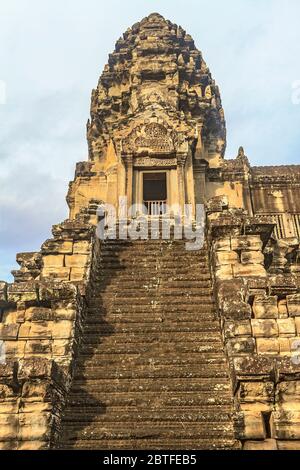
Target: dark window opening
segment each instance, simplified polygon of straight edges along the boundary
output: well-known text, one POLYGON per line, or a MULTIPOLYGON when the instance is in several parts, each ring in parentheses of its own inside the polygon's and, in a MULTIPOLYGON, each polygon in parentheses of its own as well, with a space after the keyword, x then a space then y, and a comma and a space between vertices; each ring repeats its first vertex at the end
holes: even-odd
POLYGON ((262 412, 266 434, 266 438, 268 439, 272 438, 271 420, 272 414, 271 412, 264 412, 263 414, 262 412))
POLYGON ((143 176, 143 200, 148 212, 148 215, 162 215, 166 213, 167 195, 167 188, 166 173, 145 173, 143 176))

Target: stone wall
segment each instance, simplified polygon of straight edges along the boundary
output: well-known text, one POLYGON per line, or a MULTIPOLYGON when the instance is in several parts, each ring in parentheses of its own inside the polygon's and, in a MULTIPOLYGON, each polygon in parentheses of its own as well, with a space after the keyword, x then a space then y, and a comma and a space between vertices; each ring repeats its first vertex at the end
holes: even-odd
POLYGON ((236 414, 235 419, 236 437, 243 442, 244 449, 300 449, 300 428, 299 424, 300 412, 299 392, 300 388, 300 277, 295 271, 295 263, 293 258, 287 258, 280 267, 276 261, 276 241, 271 255, 269 248, 274 226, 272 219, 264 217, 250 217, 242 211, 223 210, 219 200, 210 201, 208 209, 208 229, 210 245, 210 252, 215 292, 225 346, 230 364, 236 414))
POLYGON ((72 380, 75 359, 81 339, 83 322, 86 314, 86 300, 89 290, 89 279, 92 278, 93 258, 91 254, 99 249, 99 242, 94 239, 94 230, 90 224, 91 216, 86 211, 73 220, 69 220, 53 228, 53 238, 43 245, 40 253, 21 254, 17 257, 21 265, 20 271, 14 273, 16 281, 12 284, 0 283, 0 307, 2 312, 0 326, 1 355, 0 366, 0 449, 27 450, 49 449, 54 446, 60 432, 61 416, 72 380))

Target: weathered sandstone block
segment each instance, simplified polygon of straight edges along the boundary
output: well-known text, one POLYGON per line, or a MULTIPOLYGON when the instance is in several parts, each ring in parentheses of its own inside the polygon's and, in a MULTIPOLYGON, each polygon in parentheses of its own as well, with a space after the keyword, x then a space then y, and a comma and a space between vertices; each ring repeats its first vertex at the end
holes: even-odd
POLYGON ((10 419, 10 423, 9 423, 5 425, 0 425, 0 442, 11 441, 17 441, 18 429, 18 422, 16 417, 11 416, 10 419))
POLYGON ((289 338, 284 338, 280 337, 279 340, 280 354, 283 355, 289 355, 291 352, 291 347, 289 338))
POLYGON ((296 333, 296 327, 294 318, 289 318, 285 319, 278 319, 277 322, 279 331, 279 335, 286 336, 294 336, 296 333))
POLYGON ((257 338, 266 338, 277 337, 278 335, 278 326, 276 320, 262 320, 254 319, 256 320, 251 320, 253 335, 257 338))
POLYGON ((255 339, 250 337, 246 338, 237 338, 228 340, 226 344, 227 351, 229 355, 229 356, 236 355, 234 356, 242 355, 246 355, 253 354, 255 351, 255 339))
POLYGON ((262 264, 263 266, 264 260, 264 256, 261 252, 257 251, 242 251, 241 254, 241 263, 244 264, 262 264))
POLYGON ((87 255, 90 253, 91 249, 91 244, 89 241, 83 240, 82 241, 78 241, 74 242, 73 250, 73 254, 82 254, 87 255))
POLYGON ((274 401, 275 393, 275 388, 274 383, 269 381, 270 382, 241 382, 237 395, 241 403, 271 403, 274 401))
POLYGON ((251 336, 252 333, 251 324, 250 320, 229 321, 227 320, 224 325, 224 334, 226 339, 237 337, 244 337, 251 336))
POLYGON ((50 359, 52 350, 51 349, 51 340, 35 339, 34 340, 30 340, 26 341, 25 355, 27 359, 29 356, 40 355, 48 355, 50 359))
POLYGON ((52 352, 53 356, 56 356, 61 359, 70 354, 72 349, 70 343, 69 339, 55 339, 52 344, 52 352))
POLYGON ((73 250, 73 241, 69 240, 64 240, 50 239, 45 242, 42 246, 41 251, 44 255, 48 255, 47 257, 51 254, 72 254, 73 250))
POLYGON ((257 338, 256 342, 257 346, 257 353, 263 355, 261 354, 270 355, 275 355, 279 354, 280 350, 279 346, 279 342, 278 338, 257 338))
POLYGON ((236 422, 236 427, 237 437, 242 440, 253 440, 251 439, 260 440, 265 440, 267 436, 266 433, 263 417, 261 412, 256 412, 246 411, 237 414, 235 418, 236 422))
POLYGON ((31 307, 25 310, 25 320, 27 321, 36 322, 40 322, 49 321, 53 320, 53 312, 50 308, 38 307, 31 307))
POLYGON ((256 235, 246 235, 244 236, 232 237, 231 240, 231 249, 235 251, 262 251, 262 242, 260 236, 256 235))
POLYGON ((293 295, 288 295, 287 298, 287 304, 288 312, 291 317, 300 317, 300 294, 297 294, 293 295))
POLYGON ((216 265, 217 267, 226 265, 230 265, 235 264, 239 262, 237 253, 233 251, 227 251, 229 252, 224 251, 220 251, 215 254, 215 259, 216 265))
POLYGON ((255 316, 255 318, 260 319, 269 319, 278 318, 278 300, 277 296, 269 296, 266 295, 262 296, 255 296, 253 306, 253 312, 255 316))
POLYGON ((291 441, 283 440, 277 440, 276 443, 277 441, 278 450, 283 451, 300 451, 300 440, 289 440, 291 441))
POLYGON ((18 359, 23 358, 25 354, 25 350, 26 342, 19 339, 20 340, 8 341, 6 339, 4 347, 6 359, 8 358, 12 359, 12 360, 16 358, 18 359))
POLYGON ((37 284, 34 282, 23 282, 25 283, 11 284, 8 286, 7 295, 7 299, 9 303, 28 302, 38 301, 38 297, 37 284))
POLYGON ((243 450, 246 451, 277 451, 278 447, 276 439, 265 439, 267 440, 259 441, 247 441, 244 443, 243 450))
POLYGON ((287 301, 286 299, 283 299, 278 301, 278 315, 280 319, 288 318, 289 314, 288 316, 287 301))
POLYGON ((296 327, 297 335, 300 336, 300 317, 295 317, 295 323, 296 327))
POLYGON ((231 265, 226 265, 216 269, 216 275, 217 279, 224 280, 228 280, 233 278, 233 270, 231 265))
POLYGON ((70 279, 70 271, 71 271, 69 267, 47 267, 42 270, 42 274, 43 278, 50 278, 65 281, 69 281, 70 279))
POLYGON ((245 302, 242 301, 238 299, 226 299, 220 304, 221 310, 221 314, 225 319, 232 320, 246 320, 251 318, 251 306, 245 302))
POLYGON ((15 340, 17 339, 20 327, 20 325, 18 324, 1 324, 0 322, 0 340, 15 340))
POLYGON ((84 268, 88 260, 88 256, 83 254, 78 254, 76 255, 66 255, 65 260, 66 266, 69 267, 84 268))
POLYGON ((273 431, 275 439, 290 440, 300 440, 300 411, 294 411, 290 409, 288 410, 281 410, 274 412, 273 416, 274 420, 273 431))
POLYGON ((234 277, 245 277, 243 278, 250 277, 266 277, 267 274, 265 268, 260 264, 235 264, 237 265, 233 265, 233 269, 234 277))
POLYGON ((223 238, 215 241, 214 244, 214 249, 216 252, 219 251, 223 251, 228 252, 226 251, 231 251, 231 241, 230 237, 226 237, 228 238, 223 238))
POLYGON ((286 402, 295 402, 299 407, 300 408, 299 400, 300 386, 300 380, 291 380, 293 381, 288 381, 280 382, 277 386, 276 391, 277 397, 277 401, 282 404, 286 402))
POLYGON ((3 304, 5 305, 7 301, 7 286, 8 286, 6 282, 4 282, 0 281, 0 308, 3 304))
POLYGON ((63 267, 64 265, 64 255, 61 255, 57 254, 59 255, 44 255, 43 258, 43 264, 44 268, 63 267))
POLYGON ((70 280, 73 281, 81 281, 84 279, 85 273, 85 268, 76 267, 72 267, 74 268, 71 268, 70 280))
POLYGON ((63 320, 55 322, 54 321, 52 328, 52 337, 56 339, 68 339, 72 337, 74 333, 74 326, 73 321, 63 320))

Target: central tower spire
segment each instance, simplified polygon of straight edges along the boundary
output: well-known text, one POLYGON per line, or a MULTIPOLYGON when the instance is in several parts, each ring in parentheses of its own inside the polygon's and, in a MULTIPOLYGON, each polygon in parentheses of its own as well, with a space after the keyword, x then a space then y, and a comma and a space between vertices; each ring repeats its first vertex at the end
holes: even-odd
MULTIPOLYGON (((95 188, 86 188, 86 184, 72 183, 68 199, 71 209, 71 217, 75 216, 83 201, 82 194, 116 205, 121 197, 127 196, 129 205, 145 203, 145 187, 149 178, 145 173, 165 172, 164 177, 153 174, 152 184, 160 178, 165 189, 159 188, 157 193, 167 196, 159 202, 182 207, 187 203, 194 206, 205 201, 205 185, 207 168, 218 168, 223 160, 226 144, 225 121, 219 91, 201 54, 196 48, 193 39, 179 26, 170 22, 157 13, 153 13, 128 29, 118 41, 99 80, 97 88, 92 92, 91 115, 87 129, 89 152, 89 163, 82 166, 95 178, 95 188)), ((78 167, 78 177, 82 172, 82 167, 78 167)))
POLYGON ((159 13, 153 13, 126 31, 116 44, 115 51, 109 56, 109 60, 99 81, 97 89, 92 92, 91 121, 88 126, 88 139, 90 147, 90 158, 93 160, 104 156, 111 138, 117 146, 121 132, 131 128, 135 122, 144 119, 164 119, 176 131, 184 130, 194 153, 197 147, 197 157, 202 157, 213 165, 224 155, 226 141, 225 122, 219 91, 201 54, 196 48, 193 39, 181 27, 166 20, 159 13))

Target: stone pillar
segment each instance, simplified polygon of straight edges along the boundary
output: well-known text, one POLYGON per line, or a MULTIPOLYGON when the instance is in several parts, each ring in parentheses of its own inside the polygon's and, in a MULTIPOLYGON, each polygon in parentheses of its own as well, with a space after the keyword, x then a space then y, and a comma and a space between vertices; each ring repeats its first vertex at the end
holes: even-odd
POLYGON ((181 155, 177 157, 177 162, 178 182, 178 202, 182 212, 183 215, 184 213, 185 197, 185 189, 184 172, 186 159, 186 155, 181 155))
POLYGON ((194 167, 195 183, 195 191, 196 203, 201 204, 205 204, 206 200, 206 173, 207 163, 202 161, 203 162, 197 162, 194 167))
POLYGON ((126 192, 128 207, 129 209, 132 205, 133 201, 133 156, 128 154, 123 157, 124 159, 126 170, 126 192))
POLYGON ((203 159, 204 157, 204 148, 203 144, 202 135, 203 123, 200 123, 197 127, 197 136, 198 138, 196 147, 195 152, 195 160, 198 161, 203 159))

